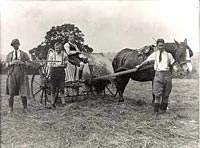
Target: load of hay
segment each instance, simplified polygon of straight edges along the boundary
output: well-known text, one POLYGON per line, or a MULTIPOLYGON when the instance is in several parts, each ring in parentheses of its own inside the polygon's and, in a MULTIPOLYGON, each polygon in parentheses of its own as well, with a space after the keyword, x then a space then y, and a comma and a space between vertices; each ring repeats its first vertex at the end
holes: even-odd
POLYGON ((91 65, 92 63, 93 71, 92 76, 89 71, 89 66, 84 67, 83 76, 86 81, 85 80, 85 84, 89 86, 93 86, 95 89, 97 93, 99 93, 104 89, 106 85, 110 83, 109 77, 108 79, 98 79, 99 78, 98 77, 106 75, 113 73, 113 70, 111 61, 102 54, 104 53, 91 53, 93 54, 89 54, 85 55, 89 58, 91 65), (98 78, 97 79, 93 79, 96 78, 98 78))
MULTIPOLYGON (((113 70, 111 61, 107 58, 105 57, 103 53, 93 53, 92 54, 88 54, 84 55, 87 56, 90 62, 93 66, 93 74, 96 76, 101 76, 113 73, 113 70)), ((88 71, 86 67, 84 70, 85 75, 86 73, 90 74, 86 71, 88 71)))

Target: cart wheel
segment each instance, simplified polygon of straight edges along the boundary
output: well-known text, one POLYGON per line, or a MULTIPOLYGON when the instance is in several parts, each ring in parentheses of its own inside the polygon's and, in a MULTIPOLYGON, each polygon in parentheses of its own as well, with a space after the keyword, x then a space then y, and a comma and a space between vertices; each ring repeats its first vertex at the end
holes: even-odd
POLYGON ((105 91, 105 95, 107 93, 111 94, 112 97, 115 97, 117 94, 117 90, 116 85, 114 80, 110 80, 111 83, 106 86, 105 91))
POLYGON ((41 65, 37 68, 33 74, 31 81, 31 94, 34 100, 38 101, 42 104, 47 104, 48 101, 49 103, 50 98, 51 90, 50 92, 50 87, 48 72, 49 69, 48 68, 46 65, 47 64, 42 64, 44 65, 41 65))

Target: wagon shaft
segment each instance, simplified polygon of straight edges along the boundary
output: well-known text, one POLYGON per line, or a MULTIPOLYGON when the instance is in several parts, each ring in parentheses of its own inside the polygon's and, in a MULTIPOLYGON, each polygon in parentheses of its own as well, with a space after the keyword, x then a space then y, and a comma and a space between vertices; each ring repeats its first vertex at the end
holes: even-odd
POLYGON ((33 60, 30 62, 37 63, 45 63, 58 62, 62 62, 60 61, 56 61, 44 60, 33 60))
POLYGON ((143 65, 142 67, 136 68, 131 69, 119 72, 110 74, 107 75, 94 78, 94 80, 103 79, 108 79, 112 77, 115 77, 127 74, 134 73, 134 72, 143 70, 148 69, 153 67, 152 63, 151 65, 143 65))

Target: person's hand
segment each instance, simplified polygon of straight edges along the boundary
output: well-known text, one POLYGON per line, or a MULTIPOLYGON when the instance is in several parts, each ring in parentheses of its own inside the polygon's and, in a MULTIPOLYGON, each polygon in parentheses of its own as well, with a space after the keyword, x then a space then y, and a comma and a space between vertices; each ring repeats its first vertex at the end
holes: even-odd
POLYGON ((10 62, 10 65, 24 65, 26 63, 20 60, 14 60, 10 62))
POLYGON ((8 68, 10 65, 10 63, 6 62, 1 63, 3 64, 5 68, 8 68))
POLYGON ((141 66, 139 65, 138 65, 134 67, 138 68, 137 69, 141 66))
POLYGON ((178 70, 179 70, 177 65, 174 65, 173 68, 174 72, 178 72, 178 70))
POLYGON ((30 62, 30 61, 26 61, 24 62, 25 68, 33 68, 33 63, 30 62))
POLYGON ((81 52, 80 51, 76 51, 77 54, 81 54, 81 52))
POLYGON ((17 63, 19 64, 17 65, 26 65, 27 61, 22 61, 20 59, 17 63))
POLYGON ((17 65, 19 62, 19 60, 13 60, 8 64, 11 65, 17 65))
POLYGON ((77 51, 71 51, 70 50, 69 55, 73 55, 77 53, 77 51))

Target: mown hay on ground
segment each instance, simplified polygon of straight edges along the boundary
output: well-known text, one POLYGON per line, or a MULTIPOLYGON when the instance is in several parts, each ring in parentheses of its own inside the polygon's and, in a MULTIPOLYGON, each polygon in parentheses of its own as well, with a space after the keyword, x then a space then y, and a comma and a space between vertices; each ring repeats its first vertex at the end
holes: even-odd
MULTIPOLYGON (((12 147, 21 148, 84 148, 139 148, 175 148, 179 147, 184 148, 198 148, 198 127, 199 123, 198 114, 198 89, 193 89, 198 87, 198 82, 192 79, 186 80, 173 79, 173 88, 170 99, 168 114, 159 116, 157 119, 152 116, 153 109, 151 105, 151 83, 149 82, 142 83, 140 82, 130 81, 124 94, 125 98, 125 103, 119 103, 118 99, 108 96, 88 96, 83 100, 72 103, 68 103, 64 108, 59 107, 55 110, 50 110, 46 108, 38 102, 34 102, 33 100, 29 100, 29 104, 30 114, 23 114, 21 100, 18 96, 15 100, 14 110, 15 112, 14 116, 12 117, 7 114, 8 108, 7 96, 3 93, 6 85, 2 85, 1 92, 1 148, 8 148, 12 147), (138 99, 146 102, 145 104, 138 106, 138 99)), ((3 84, 5 83, 5 77, 1 78, 3 84)))

